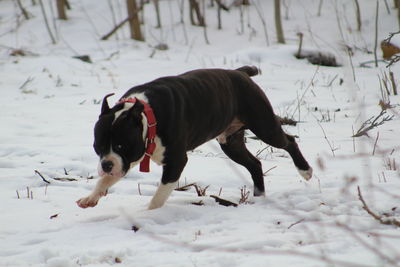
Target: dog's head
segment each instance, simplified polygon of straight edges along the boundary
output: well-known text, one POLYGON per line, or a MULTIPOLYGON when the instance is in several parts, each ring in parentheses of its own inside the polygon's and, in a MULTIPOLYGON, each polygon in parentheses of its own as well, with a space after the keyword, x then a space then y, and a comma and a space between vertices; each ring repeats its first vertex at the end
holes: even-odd
POLYGON ((98 169, 100 176, 109 175, 117 177, 123 177, 131 167, 140 162, 144 155, 145 149, 143 118, 142 114, 144 107, 142 103, 137 100, 135 104, 129 103, 120 103, 116 105, 111 109, 108 104, 107 98, 113 94, 104 97, 100 115, 94 129, 94 150, 100 158, 98 169))

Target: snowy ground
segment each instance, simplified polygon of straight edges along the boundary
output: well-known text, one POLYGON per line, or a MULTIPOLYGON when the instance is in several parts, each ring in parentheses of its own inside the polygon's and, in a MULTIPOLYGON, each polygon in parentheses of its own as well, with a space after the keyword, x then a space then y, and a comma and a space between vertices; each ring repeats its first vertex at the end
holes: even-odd
MULTIPOLYGON (((32 6, 30 1, 21 1, 33 17, 27 21, 21 17, 15 1, 3 0, 0 4, 0 201, 0 266, 106 266, 116 264, 127 266, 390 266, 400 264, 400 239, 399 228, 377 222, 363 209, 356 190, 358 185, 369 207, 384 219, 400 219, 400 195, 399 96, 387 96, 393 107, 387 112, 393 119, 370 131, 368 137, 350 138, 364 121, 380 112, 379 102, 382 98, 378 77, 389 71, 381 61, 378 68, 360 68, 359 64, 374 58, 364 50, 373 51, 375 1, 360 1, 363 27, 361 34, 356 32, 353 1, 324 1, 321 16, 317 16, 319 0, 285 1, 289 19, 283 21, 288 45, 276 45, 273 23, 272 1, 255 1, 266 16, 270 45, 266 46, 264 32, 254 6, 244 9, 245 28, 242 34, 237 7, 223 14, 223 31, 216 30, 216 9, 207 8, 209 46, 205 44, 202 28, 185 25, 187 40, 180 22, 178 1, 162 1, 163 31, 154 28, 155 20, 151 4, 145 7, 145 25, 146 43, 130 41, 126 27, 108 41, 98 41, 101 36, 113 27, 109 1, 71 1, 68 21, 50 20, 50 26, 58 29, 58 44, 51 45, 39 6, 32 6), (253 78, 265 91, 278 114, 302 121, 296 127, 284 126, 288 132, 298 136, 299 146, 316 171, 309 183, 301 179, 286 152, 269 148, 259 141, 248 138, 248 148, 261 159, 265 172, 266 198, 249 198, 248 203, 233 207, 221 206, 208 196, 213 195, 238 203, 241 189, 252 190, 251 179, 244 169, 228 160, 214 140, 189 153, 189 162, 180 180, 180 185, 196 183, 202 187, 209 186, 204 197, 198 197, 194 189, 184 192, 175 191, 163 208, 150 211, 146 209, 159 181, 161 168, 152 164, 152 173, 144 174, 135 169, 111 189, 95 208, 82 210, 74 202, 90 192, 97 180, 97 158, 92 148, 92 131, 100 109, 99 102, 106 93, 116 92, 110 102, 115 101, 130 87, 164 75, 174 75, 191 69, 209 67, 235 68, 247 64, 257 65, 263 74, 253 78), (318 67, 294 58, 299 30, 305 34, 304 48, 319 49, 335 54, 343 66, 338 68, 318 67), (169 44, 169 51, 154 51, 152 47, 161 41, 169 44), (15 48, 33 52, 26 56, 9 56, 15 48), (93 65, 71 57, 86 54, 91 56, 93 65), (349 45, 355 54, 350 60, 343 49, 343 44, 349 45), (334 8, 335 4, 342 31, 341 36, 334 8), (199 206, 190 204, 201 200, 205 205, 199 206), (46 184, 35 171, 51 182, 46 184), (53 178, 72 178, 74 181, 57 180, 53 178)), ((398 30, 396 10, 391 7, 390 16, 380 0, 379 23, 379 41, 398 30)), ((113 5, 118 21, 124 18, 123 1, 114 1, 113 5)), ((390 68, 399 84, 400 62, 390 68)), ((50 17, 49 1, 43 1, 50 17)))

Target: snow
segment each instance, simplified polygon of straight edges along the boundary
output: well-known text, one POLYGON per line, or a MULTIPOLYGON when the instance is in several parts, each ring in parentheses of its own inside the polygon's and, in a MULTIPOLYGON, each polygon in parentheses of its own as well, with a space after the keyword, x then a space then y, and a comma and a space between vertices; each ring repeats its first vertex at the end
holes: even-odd
MULTIPOLYGON (((161 1, 163 29, 155 29, 154 7, 146 4, 144 29, 147 43, 130 41, 128 29, 124 28, 108 41, 99 41, 100 37, 113 27, 109 3, 113 5, 118 22, 124 18, 124 1, 70 1, 72 9, 67 11, 68 21, 50 20, 52 29, 57 26, 58 44, 52 45, 45 27, 39 5, 33 6, 31 1, 21 1, 33 18, 15 20, 19 11, 15 1, 3 0, 0 4, 0 180, 0 266, 107 266, 117 264, 124 266, 304 266, 392 266, 400 264, 400 236, 396 227, 379 223, 363 209, 356 190, 358 185, 370 209, 386 219, 400 220, 399 125, 399 96, 387 96, 393 106, 388 112, 393 119, 370 131, 368 137, 351 138, 364 121, 380 112, 379 101, 382 97, 378 77, 391 70, 399 85, 399 62, 388 69, 383 61, 378 68, 360 68, 359 64, 373 59, 373 55, 365 52, 374 48, 374 19, 376 0, 360 1, 363 27, 361 33, 356 32, 353 1, 323 1, 321 16, 317 16, 319 0, 284 1, 288 6, 288 20, 283 21, 287 45, 280 45, 275 42, 272 1, 255 1, 266 16, 270 45, 266 46, 264 32, 254 6, 244 8, 244 33, 240 34, 239 9, 233 7, 229 13, 223 12, 223 31, 217 30, 216 10, 208 7, 206 16, 209 45, 205 44, 202 28, 190 26, 186 17, 186 40, 180 20, 178 1, 161 1), (304 155, 314 169, 315 176, 307 182, 300 176, 286 152, 268 147, 258 140, 247 138, 247 147, 261 159, 265 172, 266 198, 249 197, 248 202, 237 207, 223 207, 208 196, 215 195, 238 204, 242 187, 252 191, 252 181, 244 169, 227 159, 214 140, 189 152, 189 160, 178 185, 196 183, 203 188, 209 186, 204 197, 198 197, 193 187, 186 192, 174 191, 164 207, 154 210, 146 210, 151 198, 157 188, 162 169, 153 163, 149 174, 140 173, 137 167, 112 188, 94 209, 81 209, 75 204, 76 200, 89 194, 97 181, 97 158, 92 148, 93 128, 100 110, 100 100, 108 93, 115 92, 109 103, 114 103, 130 87, 166 75, 175 75, 191 69, 211 67, 236 68, 246 64, 256 65, 263 73, 253 78, 266 92, 277 114, 299 120, 298 126, 285 126, 286 132, 298 136, 298 143, 304 155), (303 49, 326 51, 336 56, 342 67, 319 67, 295 58, 298 31, 304 32, 303 49), (33 53, 26 56, 9 56, 13 49, 23 49, 33 53), (86 63, 71 57, 89 54, 94 64, 86 63), (159 42, 167 43, 170 50, 152 52, 159 42), (352 48, 354 55, 350 60, 343 47, 344 43, 352 48), (339 31, 335 8, 336 6, 343 35, 339 31), (62 181, 53 178, 70 178, 74 181, 62 181), (35 170, 42 174, 49 184, 43 181, 35 170), (191 205, 202 200, 203 206, 191 205)), ((390 16, 382 4, 379 13, 379 41, 398 30, 396 11, 392 6, 390 16)), ((49 1, 43 1, 50 17, 49 1)))

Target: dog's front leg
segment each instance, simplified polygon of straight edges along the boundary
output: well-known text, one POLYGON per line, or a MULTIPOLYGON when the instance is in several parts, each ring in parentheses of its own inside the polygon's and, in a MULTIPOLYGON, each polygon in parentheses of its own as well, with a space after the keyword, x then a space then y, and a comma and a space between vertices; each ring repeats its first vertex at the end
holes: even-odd
POLYGON ((149 210, 154 209, 162 207, 170 195, 171 193, 175 188, 177 184, 177 182, 175 182, 164 184, 162 181, 152 199, 148 208, 149 210))
POLYGON ((118 177, 106 175, 106 176, 101 177, 92 193, 88 196, 84 198, 82 198, 77 201, 76 202, 78 206, 82 208, 93 207, 97 205, 98 201, 101 197, 106 195, 107 193, 108 188, 110 187, 121 179, 121 177, 118 177))
POLYGON ((180 157, 171 157, 175 160, 172 162, 168 162, 164 165, 161 183, 158 188, 149 205, 148 209, 154 209, 162 207, 176 186, 180 176, 187 162, 187 158, 186 153, 181 153, 184 155, 180 157))

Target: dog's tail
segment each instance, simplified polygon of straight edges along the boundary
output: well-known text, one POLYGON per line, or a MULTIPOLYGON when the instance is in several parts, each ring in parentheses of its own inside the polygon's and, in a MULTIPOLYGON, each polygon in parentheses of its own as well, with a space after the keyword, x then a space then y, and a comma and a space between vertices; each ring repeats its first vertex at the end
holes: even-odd
POLYGON ((261 73, 261 71, 255 66, 245 66, 241 67, 235 70, 237 70, 243 72, 247 74, 251 77, 252 76, 254 76, 261 73))

